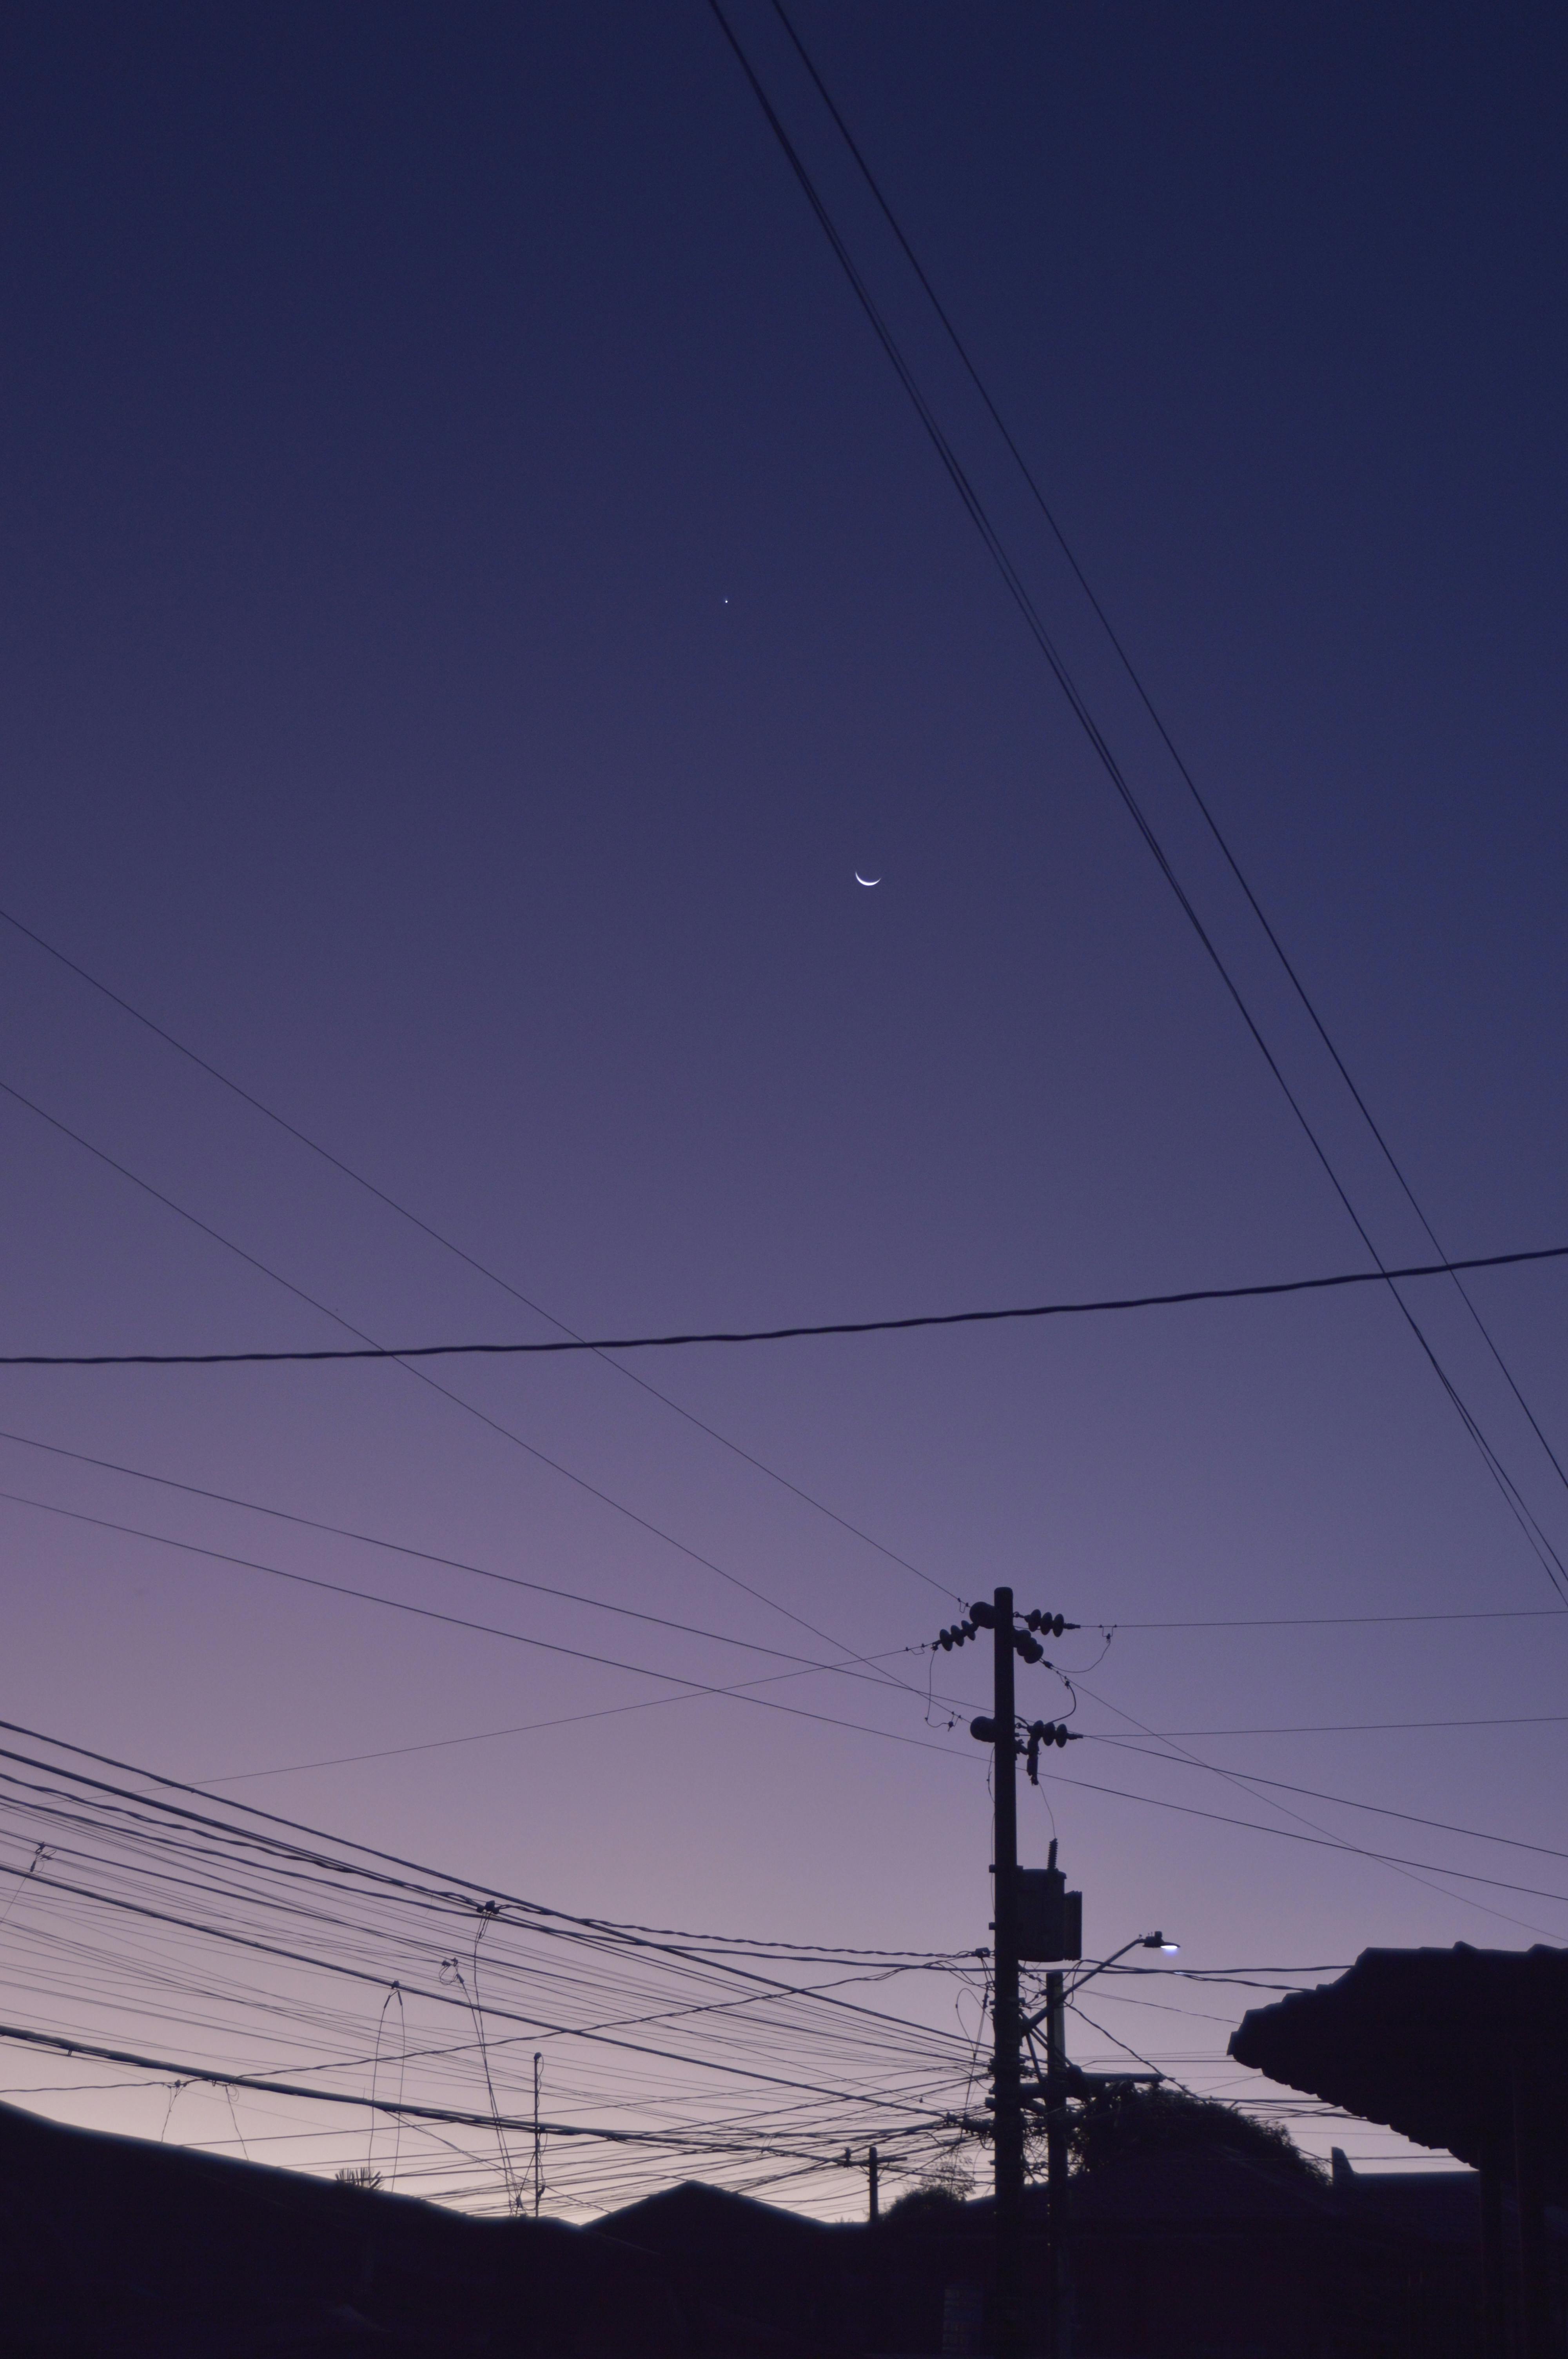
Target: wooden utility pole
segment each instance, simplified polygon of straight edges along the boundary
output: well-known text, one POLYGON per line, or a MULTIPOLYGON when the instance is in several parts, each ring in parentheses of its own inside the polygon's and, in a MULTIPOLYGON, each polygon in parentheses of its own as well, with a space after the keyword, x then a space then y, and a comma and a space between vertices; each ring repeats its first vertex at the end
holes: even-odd
POLYGON ((1013 1596, 1010 1587, 999 1587, 994 1593, 994 1767, 993 1913, 994 1966, 992 2089, 994 2161, 995 2295, 992 2346, 996 2359, 1022 2359, 1023 2345, 1023 2146, 1020 2056, 1021 2032, 1018 1889, 1013 1596))
POLYGON ((989 2344, 995 2359, 1022 2359, 1024 2149, 1021 2052, 1024 2030, 1020 2000, 1020 1959, 1053 1960, 1081 1955, 1081 1894, 1066 1894, 1052 1844, 1051 1869, 1021 1876, 1017 1853, 1017 1759, 1023 1754, 1032 1781, 1038 1782, 1040 1753, 1047 1745, 1065 1746, 1076 1734, 1061 1723, 1034 1721, 1021 1734, 1016 1713, 1014 1655, 1032 1665, 1045 1660, 1037 1633, 1057 1636, 1076 1626, 1059 1614, 1032 1611, 1016 1624, 1011 1588, 998 1587, 991 1602, 976 1601, 964 1621, 943 1631, 933 1646, 949 1653, 989 1629, 993 1639, 993 1705, 991 1714, 976 1715, 969 1723, 971 1736, 993 1749, 993 1968, 990 2125, 994 2158, 994 2308, 989 2344))
MULTIPOLYGON (((877 2147, 873 2145, 868 2148, 867 2164, 869 2209, 868 2217, 871 2227, 875 2228, 880 2223, 880 2158, 877 2147)), ((853 2168, 852 2148, 846 2147, 843 2158, 843 2164, 846 2169, 853 2168)))
POLYGON ((533 2134, 533 2212, 535 2219, 540 2216, 543 2189, 540 2108, 542 2053, 535 2051, 533 2058, 533 2087, 534 2107, 533 2134))

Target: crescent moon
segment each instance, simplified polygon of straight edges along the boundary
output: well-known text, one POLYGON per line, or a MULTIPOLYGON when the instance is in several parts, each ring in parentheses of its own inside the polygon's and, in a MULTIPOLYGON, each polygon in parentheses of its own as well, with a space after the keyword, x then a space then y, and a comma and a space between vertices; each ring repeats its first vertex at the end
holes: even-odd
POLYGON ((879 885, 881 880, 880 876, 876 878, 867 878, 855 871, 855 881, 862 886, 870 888, 879 885))

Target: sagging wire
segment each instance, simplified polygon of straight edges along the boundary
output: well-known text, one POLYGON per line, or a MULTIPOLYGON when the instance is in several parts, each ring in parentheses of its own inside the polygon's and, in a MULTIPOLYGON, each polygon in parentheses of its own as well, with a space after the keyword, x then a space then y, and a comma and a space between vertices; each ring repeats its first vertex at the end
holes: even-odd
POLYGON ((951 1733, 958 1724, 958 1712, 951 1706, 942 1707, 937 1704, 934 1691, 936 1650, 935 1647, 903 1650, 922 1652, 928 1654, 927 1673, 927 1693, 925 1702, 925 1723, 927 1727, 942 1726, 946 1733, 951 1733), (947 1717, 945 1723, 938 1723, 934 1715, 940 1709, 947 1710, 947 1717))
POLYGON ((460 1988, 473 2023, 498 2144, 509 2211, 515 2212, 519 2207, 511 2158, 501 2123, 500 2110, 493 2085, 482 2016, 477 2001, 479 1945, 483 1934, 500 1913, 500 1905, 492 1899, 480 1906, 471 1955, 470 1969, 474 1986, 472 1992, 462 1974, 460 1962, 454 1956, 442 1961, 439 1979, 460 1988))
MULTIPOLYGON (((72 1770, 38 1779, 17 1773, 45 1766, 19 1754, 0 1769, 0 1821, 14 1808, 49 1819, 32 1891, 68 1914, 63 1933, 50 1932, 47 1962, 52 1998, 107 2005, 105 1972, 121 1995, 126 1973, 168 1975, 206 2000, 261 2008, 266 2040, 312 2051, 278 2067, 280 2093, 319 2095, 404 2117, 469 2177, 485 2167, 432 2129, 435 2119, 493 2133, 500 2101, 491 2056, 488 2096, 479 2114, 406 2104, 408 2058, 480 2076, 481 2051, 540 2030, 540 1988, 549 1990, 550 2030, 585 2034, 616 2049, 616 2114, 654 2100, 640 2085, 631 2104, 621 2079, 626 2056, 664 2077, 672 2063, 697 2077, 680 2095, 682 2115, 701 2103, 700 2119, 677 2123, 671 2150, 722 2157, 731 2180, 752 2177, 764 2156, 752 2141, 787 2124, 789 2147, 797 2136, 889 2140, 889 2109, 931 2109, 913 2138, 951 2129, 971 2039, 853 2005, 840 1986, 797 1982, 799 1960, 858 1969, 847 1978, 880 1985, 917 1967, 952 1970, 957 1960, 867 1949, 839 1955, 822 1947, 625 1926, 494 1899, 437 1871, 389 1859, 350 1864, 319 1831, 258 1829, 72 1770), (208 1971, 210 1943, 275 1961, 276 1971, 351 1977, 382 1992, 371 2058, 362 2053, 362 2027, 325 1996, 300 2009, 288 1986, 258 1990, 208 1971), (364 1943, 395 1940, 430 1970, 398 1988, 404 2071, 392 2103, 381 2097, 378 2059, 389 2038, 391 1974, 373 1973, 364 1943), (423 1988, 445 1962, 443 2000, 469 2017, 470 2043, 409 2049, 405 2027, 407 1988, 423 1988), (693 2030, 725 2020, 722 2035, 646 2046, 629 2027, 696 2017, 693 2030), (712 2073, 754 2084, 717 2119, 706 2096, 712 2073), (481 1951, 504 1983, 495 2036, 483 2000, 481 1951), (302 2078, 329 2071, 360 2081, 358 2095, 302 2087, 302 2078), (784 1949, 795 1972, 786 1981, 765 1969, 784 1949), (463 1931, 474 1946, 468 1977, 459 1972, 463 1931), (528 1977, 529 2005, 518 2010, 519 1976, 528 1977), (202 1948, 186 1968, 182 1953, 194 1938, 202 1948), (97 1925, 103 1909, 115 1912, 112 1932, 97 1925), (70 1827, 64 1854, 53 1833, 70 1827)), ((643 2190, 638 2153, 662 2143, 611 2120, 569 2136, 550 2190, 576 2211, 643 2190)), ((113 2059, 151 2071, 177 2103, 174 2082, 196 2084, 184 2063, 115 2047, 113 2059)), ((512 2195, 527 2184, 509 2141, 532 2125, 503 2114, 498 2148, 511 2164, 512 2195)), ((233 2085, 233 2132, 249 2155, 236 2099, 255 2077, 222 2069, 194 2077, 233 2085)), ((13 1887, 41 1840, 37 1824, 11 1849, 13 1887)), ((574 2106, 603 2102, 598 2069, 568 2093, 574 2106)), ((483 2200, 480 2186, 450 2190, 451 2201, 483 2200)), ((61 2052, 86 2054, 78 2024, 61 2052)), ((793 2164, 794 2158, 770 2139, 766 2155, 793 2164)), ((39 1940, 27 1916, 27 1958, 39 1940)), ((495 2210, 506 2196, 492 2175, 495 2210)))
MULTIPOLYGON (((977 2079, 980 2073, 979 2052, 991 2006, 992 1984, 989 1952, 981 1949, 974 1952, 980 1965, 980 1986, 977 2018, 972 2038, 962 2106, 963 2115, 968 2116, 977 2079)), ((962 2006, 965 1999, 976 1996, 971 1989, 960 1988, 954 1999, 955 2014, 963 2031, 962 2006)))
POLYGON ((1048 1783, 1041 1783, 1037 1777, 1034 1783, 1047 1814, 1053 1843, 1060 1843, 1060 1832, 1048 1788, 1048 1783))
MULTIPOLYGON (((371 2115, 365 2168, 367 2175, 373 2173, 373 2147, 378 2119, 375 2104, 380 2049, 387 2011, 395 1995, 398 2000, 401 2015, 403 2003, 400 1984, 395 1979, 387 1991, 379 2015, 372 2061, 370 2093, 371 2115)), ((406 2071, 406 2015, 403 2018, 403 2067, 406 2071)), ((403 2093, 402 2076, 400 2072, 399 2103, 403 2093)), ((402 2122, 398 2117, 399 2134, 402 2122)), ((393 2172, 395 2179, 395 2159, 393 2172)))
POLYGON ((1118 1632, 1118 1625, 1087 1625, 1096 1627, 1103 1641, 1100 1652, 1088 1666, 1080 1667, 1079 1676, 1097 1670, 1108 1657, 1118 1632))
POLYGON ((395 2117, 395 2136, 393 2163, 389 2187, 395 2188, 399 2170, 404 2095, 407 2058, 406 2016, 401 1984, 395 1981, 393 1987, 398 2001, 400 2019, 400 2061, 398 2093, 398 2112, 395 2117))
POLYGON ((473 1986, 472 2008, 488 2093, 496 2122, 503 2170, 511 2209, 515 2212, 522 2209, 522 2199, 516 2185, 509 2151, 500 2126, 499 2111, 492 2083, 479 1989, 479 1951, 481 1939, 500 1915, 500 1904, 492 1899, 485 1902, 480 1909, 471 1954, 473 1986))

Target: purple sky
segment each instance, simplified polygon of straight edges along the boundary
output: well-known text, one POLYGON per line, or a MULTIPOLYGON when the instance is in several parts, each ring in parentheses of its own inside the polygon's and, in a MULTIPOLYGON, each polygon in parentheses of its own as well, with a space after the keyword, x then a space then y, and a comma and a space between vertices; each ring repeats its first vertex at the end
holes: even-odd
MULTIPOLYGON (((898 1314, 1078 1294, 1240 1282, 1366 1266, 1366 1253, 1212 968, 1050 680, 698 0, 656 8, 33 6, 12 16, 5 71, 5 827, 0 903, 513 1287, 584 1332, 898 1314)), ((970 9, 870 0, 849 13, 799 0, 799 24, 1443 1245, 1480 1254, 1568 1238, 1563 1184, 1563 30, 1546 10, 970 9)), ((1054 1822, 1098 1953, 1156 1924, 1180 1934, 1184 1964, 1346 1962, 1367 1944, 1568 1939, 1568 1860, 1257 1789, 1116 1747, 1172 1730, 1207 1762, 1546 1847, 1560 1842, 1568 1614, 1394 1305, 1374 1292, 1089 1322, 638 1358, 634 1374, 880 1545, 853 1535, 597 1363, 445 1364, 436 1377, 480 1417, 397 1369, 5 1374, 0 1425, 20 1435, 764 1644, 855 1654, 919 1647, 954 1609, 1010 1579, 1022 1602, 1125 1626, 1062 1643, 1087 1676, 1065 1782, 1025 1797, 1024 1843, 1039 1860, 1054 1822), (1076 1789, 1073 1777, 1535 1888, 1425 1880, 1312 1845, 1076 1789), (1206 1618, 1483 1612, 1531 1617, 1328 1628, 1140 1630, 1206 1618), (1485 1724, 1325 1734, 1324 1723, 1485 1724)), ((986 1939, 989 1811, 981 1750, 927 1711, 918 1655, 892 1666, 917 1692, 806 1676, 767 1692, 938 1752, 734 1702, 687 1700, 619 1718, 294 1771, 330 1757, 467 1737, 657 1694, 628 1673, 371 1609, 1 1502, 8 1572, 0 1713, 570 1908, 661 1923, 939 1950, 986 1939)), ((232 1349, 554 1332, 2 927, 4 1082, 328 1310, 310 1308, 10 1099, 2 1102, 6 1350, 232 1349)), ((1426 1257, 1418 1229, 1117 674, 1080 597, 965 390, 762 0, 735 0, 739 26, 1272 1049, 1386 1258, 1426 1257)), ((779 1667, 0 1443, 0 1486, 28 1497, 716 1683, 779 1667)), ((1564 1487, 1451 1289, 1410 1295, 1461 1395, 1553 1544, 1568 1555, 1564 1487)), ((1567 1276, 1551 1268, 1483 1277, 1473 1295, 1558 1458, 1568 1461, 1567 1276)), ((1172 1990, 1203 2019, 1107 2003, 1101 2016, 1196 2086, 1246 2002, 1172 1990)), ((163 2099, 49 2100, 155 2134, 163 2099)), ((981 1701, 973 1655, 947 1690, 981 1701)))

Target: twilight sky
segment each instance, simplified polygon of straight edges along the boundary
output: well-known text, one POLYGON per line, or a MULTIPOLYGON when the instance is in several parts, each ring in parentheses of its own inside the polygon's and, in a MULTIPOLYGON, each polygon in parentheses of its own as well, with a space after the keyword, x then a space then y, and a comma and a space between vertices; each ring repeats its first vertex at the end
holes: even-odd
MULTIPOLYGON (((394 1200, 424 1234, 2 924, 5 1351, 184 1350, 589 1332, 883 1315, 1314 1274, 1368 1264, 1343 1204, 1050 678, 700 0, 655 6, 25 6, 5 72, 5 855, 0 906, 394 1200)), ((1347 1962, 1363 1945, 1568 1939, 1568 1859, 1255 1786, 1239 1774, 1515 1840, 1559 1843, 1568 1614, 1417 1343, 1383 1291, 1042 1326, 594 1361, 197 1372, 0 1372, 7 1593, 0 1713, 568 1909, 803 1939, 942 1950, 986 1939, 985 1758, 928 1712, 919 1647, 955 1610, 1010 1579, 1022 1602, 1119 1633, 1084 1632, 1078 1728, 1045 1804, 1026 1794, 1028 1855, 1054 1824, 1096 1954, 1162 1925, 1185 1966, 1347 1962), (571 1717, 786 1667, 50 1454, 18 1437, 810 1658, 883 1653, 911 1689, 816 1672, 760 1691, 855 1729, 717 1698, 571 1717), (665 1680, 352 1603, 49 1508, 397 1597, 665 1674, 665 1680), (1486 1617, 1201 1627, 1303 1615, 1486 1617)), ((799 27, 1444 1248, 1460 1255, 1564 1242, 1563 21, 1546 9, 798 5, 799 27)), ((1376 1246, 1389 1261, 1431 1254, 762 0, 732 14, 877 298, 1376 1246)), ((1451 1288, 1409 1290, 1435 1352, 1552 1546, 1568 1556, 1568 1499, 1510 1389, 1451 1288)), ((1561 1267, 1487 1275, 1470 1291, 1552 1450, 1568 1463, 1561 1267)), ((1108 1997, 1098 2019, 1198 2087, 1248 2001, 1176 1983, 1165 2013, 1108 1997)), ((51 2107, 153 2131, 163 2093, 50 2097, 51 2107)), ((974 1709, 981 1666, 942 1659, 941 1691, 974 1709)), ((1024 1674, 1030 1710, 1065 1709, 1045 1672, 1024 1674)))

